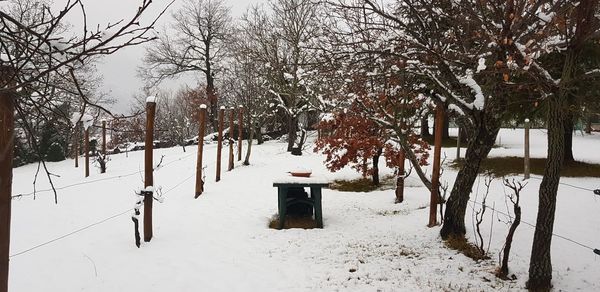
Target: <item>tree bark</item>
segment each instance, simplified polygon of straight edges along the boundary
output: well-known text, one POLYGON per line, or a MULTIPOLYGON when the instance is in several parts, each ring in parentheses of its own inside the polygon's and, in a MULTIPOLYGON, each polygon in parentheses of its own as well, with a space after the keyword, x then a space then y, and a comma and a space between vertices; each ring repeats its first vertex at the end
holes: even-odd
MULTIPOLYGON (((8 291, 9 263, 10 241, 11 212, 12 192, 12 173, 14 149, 14 97, 11 93, 0 90, 0 261, 0 291, 8 291)), ((4 68, 0 68, 0 79, 4 73, 4 68)), ((11 76, 11 73, 6 75, 11 76)))
POLYGON ((396 204, 401 203, 403 202, 404 198, 404 191, 405 169, 405 163, 406 157, 404 149, 400 149, 398 160, 399 160, 398 169, 398 174, 396 182, 396 188, 395 193, 396 197, 395 202, 396 204))
POLYGON ((446 210, 444 216, 444 222, 440 234, 443 239, 447 239, 451 236, 462 236, 466 233, 465 224, 465 213, 472 189, 474 183, 478 175, 481 162, 486 158, 493 146, 500 128, 499 122, 491 117, 487 117, 487 120, 482 121, 474 130, 473 136, 469 141, 463 164, 458 173, 449 198, 446 204, 446 210))
POLYGON ((428 121, 429 115, 427 114, 421 118, 420 133, 422 138, 429 137, 431 136, 431 134, 429 130, 429 119, 428 121))
POLYGON ((563 163, 566 164, 575 161, 573 153, 573 141, 574 121, 572 113, 567 113, 564 119, 564 159, 563 163))
POLYGON ((576 24, 576 31, 566 51, 565 59, 558 89, 547 99, 548 114, 547 118, 548 132, 548 151, 544 176, 540 185, 538 211, 529 269, 529 278, 526 287, 531 290, 549 290, 552 285, 551 243, 555 216, 557 192, 560 181, 560 175, 565 156, 565 114, 568 109, 567 104, 571 94, 571 88, 578 62, 584 43, 597 28, 597 21, 594 15, 598 8, 599 0, 582 0, 575 9, 573 20, 576 24))
POLYGON ((295 141, 297 137, 297 135, 298 121, 296 117, 289 116, 288 119, 288 147, 286 151, 291 152, 294 146, 295 141))
POLYGON ((378 148, 377 151, 373 157, 373 162, 372 177, 372 181, 374 186, 380 186, 379 167, 379 161, 382 154, 383 149, 382 148, 378 148))

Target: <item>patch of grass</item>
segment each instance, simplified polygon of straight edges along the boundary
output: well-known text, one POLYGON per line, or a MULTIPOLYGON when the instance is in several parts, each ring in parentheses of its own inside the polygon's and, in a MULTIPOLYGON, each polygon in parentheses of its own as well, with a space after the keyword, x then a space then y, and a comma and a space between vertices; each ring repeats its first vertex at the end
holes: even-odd
MULTIPOLYGON (((308 229, 312 229, 317 228, 317 224, 316 220, 314 220, 312 216, 301 216, 303 217, 296 216, 292 216, 288 215, 286 217, 283 229, 297 228, 308 229)), ((268 227, 272 229, 279 229, 279 217, 276 213, 269 222, 268 227)))
POLYGON ((383 190, 387 189, 394 188, 395 182, 394 176, 385 176, 380 179, 380 186, 373 185, 372 178, 361 178, 353 180, 335 180, 330 186, 331 189, 346 192, 370 192, 376 190, 383 190))
MULTIPOLYGON (((484 160, 480 168, 481 173, 488 172, 497 177, 512 175, 523 174, 524 161, 523 157, 492 157, 484 160)), ((566 163, 561 173, 561 176, 566 177, 600 177, 600 164, 594 164, 576 161, 572 162, 566 163)), ((544 158, 532 158, 530 161, 530 169, 532 174, 543 175, 545 167, 546 159, 544 158)), ((463 160, 459 160, 458 162, 450 163, 451 167, 458 169, 462 166, 463 160)))
POLYGON ((467 239, 463 236, 452 236, 446 240, 445 243, 447 247, 456 250, 460 252, 466 256, 476 261, 484 260, 491 259, 487 254, 483 253, 473 244, 467 241, 467 239))

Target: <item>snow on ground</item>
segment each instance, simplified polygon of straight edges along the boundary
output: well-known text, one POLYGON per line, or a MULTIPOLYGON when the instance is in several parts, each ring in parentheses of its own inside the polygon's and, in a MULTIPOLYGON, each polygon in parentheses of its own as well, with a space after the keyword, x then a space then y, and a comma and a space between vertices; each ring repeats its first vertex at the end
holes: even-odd
MULTIPOLYGON (((57 206, 51 192, 38 192, 37 196, 24 196, 13 200, 11 249, 10 291, 376 291, 457 291, 513 290, 524 289, 534 228, 522 224, 517 231, 511 259, 511 270, 519 279, 511 282, 497 280, 492 273, 508 227, 497 220, 498 213, 484 221, 484 236, 488 241, 492 222, 491 260, 478 263, 444 247, 438 235, 439 227, 427 228, 429 193, 413 178, 408 179, 404 203, 395 206, 393 190, 364 193, 351 193, 323 190, 324 229, 308 230, 295 229, 279 231, 266 228, 269 218, 277 212, 277 196, 272 184, 274 178, 299 167, 313 169, 313 175, 334 179, 358 177, 349 168, 333 174, 327 172, 322 163, 323 156, 308 151, 300 158, 285 153, 286 144, 273 141, 253 148, 252 166, 237 165, 233 172, 223 172, 221 183, 214 183, 216 145, 205 145, 206 191, 198 200, 193 200, 196 151, 192 146, 184 153, 180 147, 155 150, 155 161, 164 155, 162 166, 155 173, 155 183, 165 196, 164 204, 154 203, 154 239, 137 250, 134 244, 131 210, 135 202, 134 191, 143 187, 143 151, 112 155, 105 175, 96 171, 88 178, 83 178, 83 168, 75 169, 72 160, 49 164, 57 187, 81 184, 59 190, 57 206), (100 223, 32 250, 28 249, 96 223, 100 223)), ((600 248, 600 198, 587 191, 563 185, 559 190, 555 233, 596 248, 600 248)), ((553 238, 554 283, 557 290, 600 291, 600 258, 587 249, 560 238, 553 238)), ((498 142, 504 147, 492 149, 491 156, 521 156, 521 130, 501 130, 498 142)), ((576 159, 600 163, 600 154, 589 150, 598 148, 600 136, 575 137, 576 159)), ((531 179, 523 194, 523 221, 535 223, 539 180, 531 179)), ((33 190, 32 182, 37 166, 29 165, 14 170, 14 195, 27 194, 33 190)), ((498 179, 493 185, 487 203, 504 212, 506 208, 503 189, 498 179)), ((545 156, 545 134, 535 129, 532 133, 532 156, 545 156)), ((600 180, 589 178, 567 178, 563 182, 587 188, 599 188, 600 180)), ((456 172, 446 168, 442 180, 452 183, 456 172)), ((471 206, 467 213, 468 236, 473 239, 471 206)), ((47 180, 40 174, 37 191, 48 188, 47 180)), ((451 160, 455 154, 455 149, 444 149, 451 160)), ((225 149, 223 167, 227 157, 225 149)), ((393 170, 384 169, 387 175, 393 170)))

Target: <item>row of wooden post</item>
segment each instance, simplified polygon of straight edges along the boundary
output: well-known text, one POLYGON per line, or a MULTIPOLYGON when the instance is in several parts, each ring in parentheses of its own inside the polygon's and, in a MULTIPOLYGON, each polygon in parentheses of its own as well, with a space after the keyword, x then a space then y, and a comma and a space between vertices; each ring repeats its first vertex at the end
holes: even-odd
MULTIPOLYGON (((85 128, 84 131, 84 167, 85 177, 89 177, 90 173, 90 169, 89 144, 90 140, 89 139, 89 128, 85 128)), ((79 166, 79 136, 80 132, 79 127, 82 124, 79 121, 75 127, 74 151, 75 159, 75 167, 78 168, 79 166)), ((106 156, 106 122, 104 119, 102 122, 102 137, 101 154, 106 156)))
MULTIPOLYGON (((219 182, 221 178, 221 167, 222 153, 225 111, 225 107, 221 107, 219 111, 218 124, 217 149, 216 180, 216 182, 219 182)), ((228 171, 231 171, 234 167, 234 147, 235 141, 233 136, 235 125, 234 121, 235 119, 235 108, 231 106, 229 114, 229 135, 228 143, 229 141, 228 171)), ((242 156, 243 122, 243 108, 241 105, 238 111, 238 139, 237 143, 238 149, 238 161, 240 161, 242 156)), ((203 181, 201 181, 202 155, 198 154, 197 174, 196 181, 196 197, 198 197, 202 192, 203 181)), ((200 120, 201 129, 199 130, 200 134, 204 135, 204 128, 206 124, 204 120, 206 115, 206 108, 205 106, 201 109, 200 120)), ((200 145, 200 137, 199 140, 198 152, 202 151, 202 145, 200 145)))

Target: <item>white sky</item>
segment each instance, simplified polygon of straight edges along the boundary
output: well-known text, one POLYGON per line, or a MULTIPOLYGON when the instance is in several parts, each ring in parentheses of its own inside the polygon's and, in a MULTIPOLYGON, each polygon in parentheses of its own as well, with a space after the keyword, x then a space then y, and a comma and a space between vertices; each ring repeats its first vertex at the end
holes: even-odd
MULTIPOLYGON (((125 113, 128 109, 133 95, 143 86, 143 82, 137 77, 137 69, 140 64, 145 51, 143 46, 124 49, 112 55, 106 56, 98 67, 98 72, 104 76, 104 91, 118 101, 112 109, 117 113, 125 113)), ((121 19, 126 19, 134 14, 142 0, 84 0, 88 19, 88 25, 100 24, 101 28, 109 22, 113 23, 121 19)), ((225 0, 230 7, 234 18, 239 18, 250 4, 261 3, 266 3, 266 0, 225 0)), ((151 9, 147 11, 146 25, 167 6, 170 0, 154 0, 151 5, 151 9)), ((187 76, 175 81, 168 82, 162 86, 173 90, 185 83, 195 87, 197 78, 187 76)), ((155 28, 159 30, 171 21, 171 12, 179 6, 182 0, 175 0, 175 2, 163 16, 155 28)), ((68 21, 75 26, 82 23, 80 12, 75 12, 68 16, 68 21)), ((67 0, 54 0, 54 7, 59 10, 67 0)))

